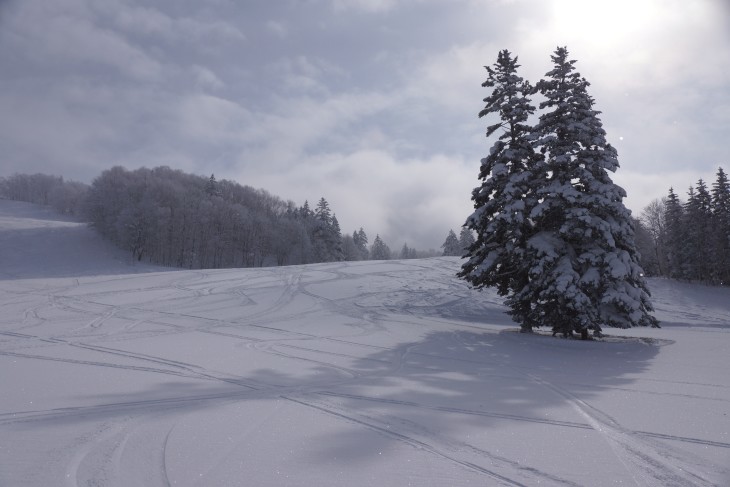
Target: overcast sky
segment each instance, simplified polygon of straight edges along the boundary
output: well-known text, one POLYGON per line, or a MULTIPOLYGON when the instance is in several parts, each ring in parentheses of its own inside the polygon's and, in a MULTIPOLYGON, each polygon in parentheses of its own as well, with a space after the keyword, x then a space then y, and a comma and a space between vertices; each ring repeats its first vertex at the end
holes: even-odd
POLYGON ((418 248, 439 248, 451 227, 457 231, 472 209, 470 197, 481 161, 494 141, 484 138, 488 121, 477 119, 489 90, 480 86, 501 48, 519 56, 522 75, 534 83, 551 68, 550 55, 557 46, 567 45, 579 72, 588 79, 610 141, 618 150, 621 167, 613 179, 629 192, 625 203, 636 215, 652 199, 664 196, 671 185, 683 198, 689 185, 702 178, 711 183, 719 166, 730 172, 730 3, 724 0, 107 0, 0 0, 0 175, 41 172, 89 183, 104 170, 118 164, 130 169, 162 165, 257 187, 300 204, 325 196, 347 234, 362 226, 372 241, 378 232, 395 251, 405 242, 418 248))

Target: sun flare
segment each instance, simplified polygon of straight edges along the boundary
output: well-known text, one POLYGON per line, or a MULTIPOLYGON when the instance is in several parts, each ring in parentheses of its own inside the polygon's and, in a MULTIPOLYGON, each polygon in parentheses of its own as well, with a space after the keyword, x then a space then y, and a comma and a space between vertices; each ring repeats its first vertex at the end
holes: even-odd
POLYGON ((651 0, 638 2, 634 0, 613 0, 609 2, 603 2, 579 0, 555 0, 553 4, 554 25, 556 30, 565 37, 565 42, 571 43, 577 41, 604 48, 621 45, 630 42, 651 26, 652 19, 659 7, 651 0))

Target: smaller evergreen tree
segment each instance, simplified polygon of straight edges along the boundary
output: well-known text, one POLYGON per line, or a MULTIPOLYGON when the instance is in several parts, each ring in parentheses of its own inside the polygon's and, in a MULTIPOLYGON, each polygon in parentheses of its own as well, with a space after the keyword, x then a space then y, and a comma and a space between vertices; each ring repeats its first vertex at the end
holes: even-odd
POLYGON ((359 260, 368 260, 369 256, 368 243, 368 238, 365 232, 362 227, 357 231, 353 232, 353 240, 358 251, 359 256, 359 260))
POLYGON ((328 203, 323 196, 318 203, 317 207, 314 212, 314 216, 315 224, 313 225, 312 240, 316 262, 326 262, 339 261, 343 259, 342 242, 342 238, 339 224, 336 218, 332 214, 328 203))
POLYGON ((218 183, 215 178, 214 174, 211 174, 210 178, 207 180, 204 191, 209 197, 216 196, 221 196, 221 192, 219 188, 218 183))
POLYGON ((454 231, 450 230, 447 236, 445 241, 442 245, 443 251, 443 256, 462 256, 462 249, 460 245, 459 241, 454 231))
POLYGON ((400 253, 400 259, 410 259, 411 257, 411 250, 405 242, 400 253))
POLYGON ((298 213, 299 218, 304 219, 312 218, 313 214, 308 203, 308 200, 305 200, 304 204, 299 208, 298 213))
POLYGON ((461 249, 461 255, 469 250, 475 241, 472 231, 464 225, 461 230, 459 238, 459 245, 461 249))
POLYGON ((346 261, 356 261, 360 260, 360 255, 358 250, 355 245, 354 240, 352 236, 348 234, 345 234, 342 239, 343 259, 346 261))
POLYGON ((389 260, 391 257, 391 253, 390 249, 380 237, 377 234, 376 237, 371 248, 370 252, 370 256, 371 260, 389 260))

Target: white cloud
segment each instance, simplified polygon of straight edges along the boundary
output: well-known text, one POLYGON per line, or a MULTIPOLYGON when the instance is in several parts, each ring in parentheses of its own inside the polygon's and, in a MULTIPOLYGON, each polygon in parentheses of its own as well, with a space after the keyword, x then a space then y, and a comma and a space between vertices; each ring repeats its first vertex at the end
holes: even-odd
POLYGON ((397 0, 331 0, 335 10, 344 10, 355 9, 370 12, 386 12, 398 4, 397 0))
POLYGON ((446 51, 429 55, 419 67, 417 71, 410 79, 407 92, 409 96, 417 97, 432 106, 446 107, 450 110, 466 113, 477 113, 480 108, 479 102, 488 93, 480 86, 487 76, 484 66, 493 64, 499 49, 494 43, 485 43, 452 46, 446 51))
POLYGON ((248 111, 236 103, 226 99, 206 94, 198 94, 185 97, 181 100, 179 115, 179 120, 182 136, 202 144, 211 145, 218 143, 227 143, 236 142, 246 137, 246 130, 255 123, 255 117, 248 111))
POLYGON ((349 233, 362 226, 372 240, 377 232, 396 251, 406 241, 410 246, 439 248, 450 227, 457 230, 471 210, 469 198, 477 174, 465 169, 464 162, 454 157, 436 155, 427 159, 399 159, 390 153, 378 150, 361 150, 350 153, 319 154, 315 157, 305 157, 283 174, 273 168, 260 167, 254 172, 242 172, 238 179, 264 187, 294 199, 301 205, 307 198, 311 203, 324 196, 337 216, 343 231, 349 233))
POLYGON ((642 173, 623 168, 611 176, 615 183, 627 190, 627 197, 624 201, 625 205, 631 209, 634 217, 639 217, 643 209, 652 201, 667 196, 669 189, 673 188, 675 194, 683 201, 687 201, 687 193, 690 186, 696 187, 697 180, 703 179, 710 189, 716 178, 717 169, 706 171, 699 171, 695 169, 671 170, 654 173, 642 173))

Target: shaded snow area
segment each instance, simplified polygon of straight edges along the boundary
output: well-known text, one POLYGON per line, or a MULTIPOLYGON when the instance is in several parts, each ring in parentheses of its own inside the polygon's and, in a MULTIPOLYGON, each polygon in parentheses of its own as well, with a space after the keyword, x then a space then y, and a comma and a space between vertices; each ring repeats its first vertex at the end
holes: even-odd
POLYGON ((510 485, 653 486, 730 485, 730 290, 658 280, 649 281, 663 329, 606 330, 610 336, 606 341, 584 342, 518 333, 495 293, 473 291, 455 277, 459 258, 377 262, 337 263, 278 268, 188 271, 164 270, 131 263, 125 255, 103 243, 85 226, 65 221, 31 205, 0 200, 0 486, 421 486, 510 485))

